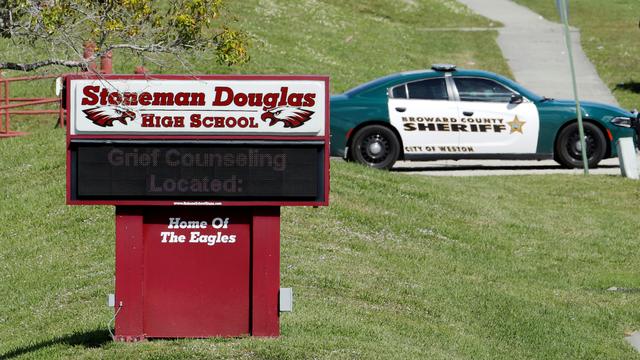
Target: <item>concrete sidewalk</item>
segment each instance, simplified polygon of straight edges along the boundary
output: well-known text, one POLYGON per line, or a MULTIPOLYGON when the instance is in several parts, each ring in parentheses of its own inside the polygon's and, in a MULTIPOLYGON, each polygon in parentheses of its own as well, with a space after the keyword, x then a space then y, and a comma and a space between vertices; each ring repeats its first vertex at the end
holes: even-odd
MULTIPOLYGON (((499 29, 499 35, 497 41, 515 77, 516 81, 540 95, 561 99, 574 99, 570 70, 562 25, 548 21, 527 8, 508 0, 457 0, 479 14, 488 18, 503 23, 504 27, 499 29)), ((571 33, 578 85, 578 92, 581 100, 588 100, 617 105, 617 101, 599 77, 593 65, 586 56, 581 48, 579 31, 573 29, 571 33)))

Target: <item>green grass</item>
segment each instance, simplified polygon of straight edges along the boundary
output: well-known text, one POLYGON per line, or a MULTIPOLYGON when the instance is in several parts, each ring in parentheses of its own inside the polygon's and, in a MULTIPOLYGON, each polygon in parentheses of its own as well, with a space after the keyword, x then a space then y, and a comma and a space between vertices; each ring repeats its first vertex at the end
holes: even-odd
MULTIPOLYGON (((613 1, 591 0, 570 1, 570 23, 581 30, 581 43, 588 57, 594 64, 600 76, 611 90, 621 106, 631 109, 640 107, 640 63, 637 58, 640 53, 640 30, 638 26, 640 10, 640 2, 633 0, 617 0, 613 1)), ((515 0, 516 2, 529 7, 546 18, 555 21, 560 21, 554 1, 526 0, 515 0)))
MULTIPOLYGON (((113 311, 105 306, 106 294, 113 292, 114 238, 113 207, 66 206, 65 201, 65 142, 63 129, 53 129, 53 120, 15 120, 14 129, 31 131, 30 137, 0 140, 0 294, 0 358, 176 359, 181 358, 315 359, 479 359, 640 358, 623 340, 624 333, 640 329, 638 262, 637 206, 640 196, 637 183, 619 177, 537 176, 525 177, 429 178, 370 170, 340 161, 332 162, 331 207, 282 209, 282 285, 295 288, 295 312, 281 316, 282 337, 275 339, 160 340, 133 344, 111 343, 106 328, 113 311), (611 285, 631 290, 620 292, 606 291, 611 285)), ((449 0, 406 1, 406 8, 390 2, 296 1, 254 0, 233 4, 243 26, 253 35, 252 62, 246 66, 229 68, 216 65, 211 55, 191 57, 191 71, 199 73, 314 73, 331 75, 333 91, 339 92, 380 75, 428 66, 433 62, 448 62, 510 74, 494 41, 496 32, 430 32, 429 27, 465 26, 482 27, 492 25, 449 0)), ((116 72, 131 72, 135 64, 127 63, 126 54, 116 54, 116 72)), ((180 72, 182 68, 166 59, 165 65, 146 64, 156 72, 180 72)), ((17 87, 21 94, 34 95, 51 88, 17 87)), ((1 43, 0 55, 14 52, 5 41, 1 43)))

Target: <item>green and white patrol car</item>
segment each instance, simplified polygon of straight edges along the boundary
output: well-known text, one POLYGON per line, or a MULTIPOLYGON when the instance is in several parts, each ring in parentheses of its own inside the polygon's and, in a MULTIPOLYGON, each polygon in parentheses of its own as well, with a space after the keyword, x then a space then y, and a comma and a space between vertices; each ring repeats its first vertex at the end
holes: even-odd
MULTIPOLYGON (((582 160, 575 101, 557 100, 539 96, 506 78, 486 71, 456 69, 454 65, 434 65, 431 70, 398 73, 374 80, 331 98, 331 153, 372 167, 390 169, 397 160, 468 159, 541 159, 552 158, 565 167, 582 167, 582 160)), ((581 102, 589 166, 594 167, 604 158, 617 157, 615 143, 619 137, 637 137, 638 115, 617 107, 590 102, 581 102)))

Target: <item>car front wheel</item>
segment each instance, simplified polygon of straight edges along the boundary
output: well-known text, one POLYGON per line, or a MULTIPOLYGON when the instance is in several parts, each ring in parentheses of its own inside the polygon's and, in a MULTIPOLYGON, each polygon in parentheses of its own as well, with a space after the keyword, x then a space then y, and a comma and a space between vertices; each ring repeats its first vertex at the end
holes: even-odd
POLYGON ((399 142, 394 132, 388 128, 380 125, 371 125, 363 128, 357 132, 354 136, 350 150, 350 159, 358 163, 372 167, 382 169, 390 169, 399 157, 400 149, 399 142))
MULTIPOLYGON (((578 168, 583 167, 578 123, 572 123, 563 129, 558 136, 555 145, 555 160, 565 167, 574 168, 578 168)), ((589 122, 583 122, 584 132, 584 136, 588 163, 589 167, 595 167, 605 155, 607 146, 605 137, 601 130, 594 124, 589 122)))

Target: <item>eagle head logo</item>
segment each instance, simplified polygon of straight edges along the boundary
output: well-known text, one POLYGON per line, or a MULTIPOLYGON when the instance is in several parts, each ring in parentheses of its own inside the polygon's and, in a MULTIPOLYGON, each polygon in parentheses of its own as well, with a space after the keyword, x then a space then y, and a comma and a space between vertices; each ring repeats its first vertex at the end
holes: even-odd
POLYGON ((311 115, 315 113, 312 111, 295 107, 283 106, 268 109, 260 116, 263 121, 270 119, 269 126, 273 126, 279 121, 283 122, 285 128, 295 128, 301 126, 310 119, 311 115))
POLYGON ((135 113, 121 106, 115 106, 111 106, 95 107, 83 110, 89 120, 90 120, 95 124, 102 127, 112 127, 115 120, 118 121, 124 125, 127 125, 127 120, 135 120, 135 113))

